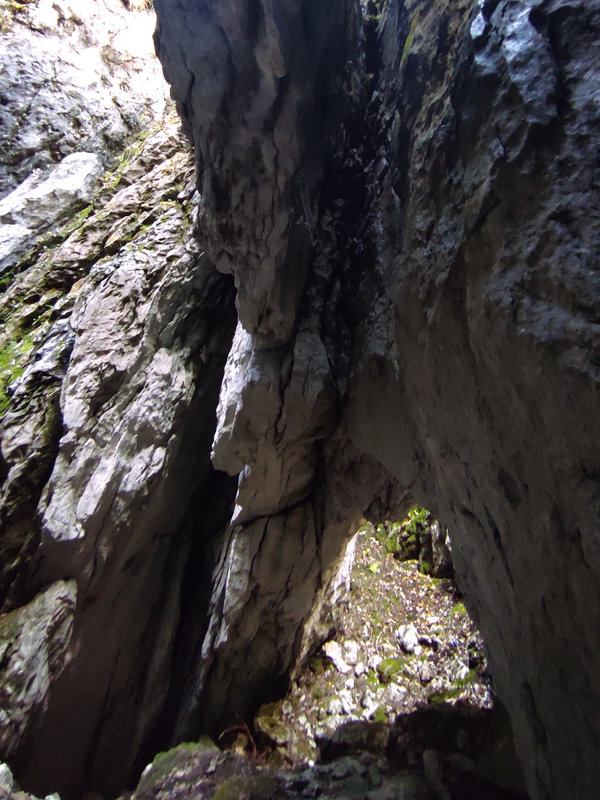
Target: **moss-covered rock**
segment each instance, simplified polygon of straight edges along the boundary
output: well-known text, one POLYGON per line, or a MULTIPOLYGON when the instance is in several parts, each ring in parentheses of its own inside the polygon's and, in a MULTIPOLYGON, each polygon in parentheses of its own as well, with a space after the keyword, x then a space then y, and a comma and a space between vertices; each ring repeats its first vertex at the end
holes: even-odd
POLYGON ((256 775, 251 777, 233 777, 224 782, 213 795, 211 800, 284 800, 287 796, 276 779, 269 775, 256 775))

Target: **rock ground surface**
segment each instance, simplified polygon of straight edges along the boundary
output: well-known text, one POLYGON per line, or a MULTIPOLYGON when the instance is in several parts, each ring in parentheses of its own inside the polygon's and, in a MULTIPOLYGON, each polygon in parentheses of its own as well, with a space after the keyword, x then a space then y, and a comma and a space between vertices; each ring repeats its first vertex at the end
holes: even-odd
POLYGON ((398 562, 374 536, 373 526, 367 525, 358 537, 350 590, 335 613, 335 636, 323 644, 320 652, 298 676, 285 702, 263 707, 254 721, 258 731, 276 742, 289 762, 316 757, 346 724, 361 721, 392 722, 398 714, 409 714, 428 703, 459 702, 481 709, 490 709, 493 705, 489 674, 481 640, 452 581, 431 578, 420 573, 416 561, 398 562))

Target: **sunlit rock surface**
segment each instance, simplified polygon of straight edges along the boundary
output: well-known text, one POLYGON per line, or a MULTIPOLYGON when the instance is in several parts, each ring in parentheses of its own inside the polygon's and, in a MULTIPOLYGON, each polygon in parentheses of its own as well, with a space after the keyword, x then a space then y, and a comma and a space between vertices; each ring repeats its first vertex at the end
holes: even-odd
MULTIPOLYGON (((2 752, 23 787, 40 795, 57 789, 73 797, 89 786, 114 794, 125 785, 139 753, 165 739, 159 723, 172 688, 174 645, 178 633, 183 576, 210 570, 210 560, 198 561, 195 541, 223 527, 230 514, 226 482, 215 478, 209 460, 221 375, 235 326, 231 282, 214 272, 194 237, 193 218, 198 201, 194 185, 194 159, 166 96, 168 91, 152 49, 153 13, 127 11, 120 1, 103 4, 32 3, 3 19, 8 67, 2 71, 3 115, 31 96, 31 108, 19 118, 19 136, 2 127, 11 156, 6 163, 6 188, 24 178, 22 185, 0 201, 5 227, 19 226, 18 246, 2 278, 0 346, 1 474, 0 594, 2 638, 2 752), (66 175, 64 168, 75 162, 90 169, 66 175)), ((194 608, 200 631, 189 637, 192 650, 200 645, 202 605, 194 608)))
POLYGON ((141 131, 164 106, 165 95, 158 80, 160 69, 154 60, 149 40, 153 24, 152 14, 129 14, 119 0, 107 0, 101 4, 88 0, 35 0, 20 4, 4 0, 0 5, 2 90, 0 148, 3 163, 0 167, 0 194, 5 194, 35 171, 44 169, 72 153, 82 151, 95 152, 108 165, 125 146, 132 131, 141 131))

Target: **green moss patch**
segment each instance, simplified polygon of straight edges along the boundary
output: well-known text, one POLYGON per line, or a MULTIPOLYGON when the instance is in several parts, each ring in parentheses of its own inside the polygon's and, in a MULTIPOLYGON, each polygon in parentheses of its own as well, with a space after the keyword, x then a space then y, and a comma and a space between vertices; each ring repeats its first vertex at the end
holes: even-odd
POLYGON ((29 354, 34 346, 33 339, 33 335, 30 333, 25 335, 18 341, 9 342, 0 352, 0 414, 4 413, 9 404, 10 400, 7 390, 10 384, 22 375, 29 354))

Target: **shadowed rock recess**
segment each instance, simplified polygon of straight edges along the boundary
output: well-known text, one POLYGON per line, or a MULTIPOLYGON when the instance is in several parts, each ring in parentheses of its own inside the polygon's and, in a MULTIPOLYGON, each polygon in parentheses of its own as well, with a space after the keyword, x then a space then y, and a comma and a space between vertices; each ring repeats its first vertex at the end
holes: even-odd
MULTIPOLYGON (((361 520, 399 519, 418 501, 451 529, 456 578, 486 642, 496 691, 508 709, 532 800, 593 800, 600 784, 600 704, 598 631, 600 620, 600 264, 600 0, 385 0, 362 7, 356 0, 157 0, 155 46, 195 153, 198 196, 189 185, 189 165, 181 153, 172 164, 173 193, 158 198, 130 248, 91 256, 95 239, 67 240, 52 263, 66 297, 36 342, 31 363, 13 389, 2 424, 3 538, 1 638, 13 642, 2 657, 0 743, 20 782, 38 791, 119 791, 159 748, 223 727, 270 696, 322 633, 318 623, 344 586, 348 541, 361 520), (38 614, 40 652, 29 660, 45 670, 32 693, 10 682, 25 658, 22 632, 38 614), (197 215, 199 248, 190 231, 189 214, 197 215)), ((96 214, 121 213, 143 201, 131 192, 96 214)), ((172 150, 140 165, 142 171, 174 157, 172 150)))

